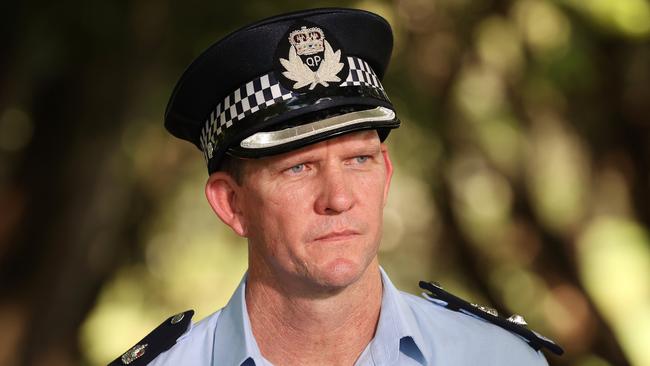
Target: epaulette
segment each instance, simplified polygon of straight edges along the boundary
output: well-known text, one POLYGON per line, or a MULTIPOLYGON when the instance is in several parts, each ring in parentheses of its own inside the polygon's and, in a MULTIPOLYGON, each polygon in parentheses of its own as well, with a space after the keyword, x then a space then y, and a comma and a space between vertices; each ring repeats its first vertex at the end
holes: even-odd
POLYGON ((543 347, 558 355, 562 355, 564 351, 561 347, 551 340, 529 329, 523 317, 519 315, 514 315, 506 319, 498 315, 496 310, 488 307, 470 303, 447 292, 438 284, 429 282, 419 281, 419 287, 430 292, 422 294, 432 302, 443 307, 485 320, 520 336, 535 350, 539 350, 543 347))
POLYGON ((167 319, 135 345, 119 357, 110 363, 109 366, 121 366, 125 365, 136 366, 145 365, 152 361, 155 357, 171 348, 176 342, 179 337, 187 330, 190 325, 194 310, 189 310, 184 312, 177 314, 167 319))

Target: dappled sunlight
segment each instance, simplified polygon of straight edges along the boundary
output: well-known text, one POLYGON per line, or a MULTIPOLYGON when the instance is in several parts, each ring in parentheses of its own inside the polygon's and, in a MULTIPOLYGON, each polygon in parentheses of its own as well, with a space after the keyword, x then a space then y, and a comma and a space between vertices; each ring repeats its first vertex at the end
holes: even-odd
POLYGON ((520 36, 518 30, 515 26, 509 19, 497 16, 493 16, 484 20, 477 27, 475 43, 477 47, 477 52, 483 64, 490 68, 495 70, 504 75, 510 77, 518 77, 521 72, 524 65, 524 55, 522 50, 520 36))
POLYGON ((582 293, 574 286, 567 283, 556 285, 547 292, 543 298, 542 306, 542 310, 545 317, 545 323, 553 333, 559 336, 563 345, 574 352, 581 352, 588 348, 594 337, 593 331, 594 325, 591 319, 593 315, 590 310, 587 301, 582 293))
POLYGON ((431 245, 435 242, 436 235, 435 218, 432 202, 426 183, 421 179, 407 175, 409 173, 397 169, 393 176, 388 202, 384 212, 384 230, 382 240, 382 251, 392 251, 398 249, 400 245, 404 245, 410 241, 411 237, 426 235, 431 238, 431 245))
POLYGON ((493 283, 501 284, 501 290, 506 304, 516 313, 525 314, 525 318, 540 324, 544 324, 543 314, 540 313, 540 301, 548 291, 548 289, 542 278, 520 266, 512 264, 505 264, 496 268, 491 273, 490 278, 493 283))
POLYGON ((142 278, 146 278, 146 271, 142 268, 125 268, 118 273, 112 281, 106 284, 97 304, 82 327, 80 338, 80 342, 87 358, 93 365, 107 364, 127 349, 159 324, 167 315, 161 313, 160 309, 151 308, 144 301, 146 286, 143 286, 142 278))
POLYGON ((580 270, 584 283, 599 307, 611 322, 616 332, 620 335, 623 345, 636 365, 643 365, 650 363, 650 355, 647 351, 647 346, 650 342, 650 241, 647 230, 628 220, 611 217, 598 217, 589 224, 579 240, 580 270))
POLYGON ((587 208, 585 203, 590 192, 587 190, 589 174, 588 156, 579 137, 569 129, 565 123, 558 116, 541 114, 532 121, 533 125, 527 170, 528 181, 536 206, 537 212, 542 220, 553 230, 559 232, 565 232, 575 227, 583 217, 587 208))
POLYGON ((644 0, 627 0, 623 1, 613 0, 561 0, 560 2, 568 5, 583 13, 606 29, 628 36, 646 39, 650 36, 650 4, 644 0))
POLYGON ((523 133, 517 121, 510 116, 499 116, 473 124, 477 138, 477 142, 489 159, 501 170, 509 176, 516 176, 521 169, 524 163, 523 154, 525 150, 525 139, 523 133))
POLYGON ((80 341, 87 358, 94 364, 105 364, 122 353, 165 319, 173 314, 190 309, 196 310, 194 320, 198 321, 225 305, 244 273, 247 263, 247 245, 244 239, 238 237, 219 221, 206 202, 202 188, 206 173, 201 170, 184 181, 173 197, 168 197, 160 215, 154 219, 143 241, 145 255, 144 264, 130 265, 120 270, 113 280, 106 284, 95 308, 85 323, 80 341))
POLYGON ((524 36, 526 43, 530 48, 535 56, 541 59, 556 57, 566 52, 570 45, 571 25, 565 14, 552 2, 539 0, 522 0, 514 3, 512 13, 517 25, 524 36))
POLYGON ((464 154, 452 162, 449 178, 455 199, 454 204, 462 225, 466 227, 469 235, 473 241, 485 246, 492 246, 495 239, 499 240, 499 236, 510 217, 510 207, 512 203, 512 193, 506 180, 501 176, 487 167, 480 157, 469 154, 464 154))
MULTIPOLYGON (((408 162, 413 156, 400 147, 396 140, 403 139, 405 136, 391 136, 388 143, 395 169, 393 176, 387 204, 384 210, 383 234, 380 249, 380 261, 382 265, 391 275, 392 281, 401 289, 415 293, 419 292, 418 281, 423 279, 432 278, 436 270, 438 259, 433 253, 440 248, 440 222, 430 190, 426 180, 427 172, 407 169, 408 162)), ((417 141, 417 137, 413 134, 417 132, 417 127, 405 133, 413 136, 412 141, 417 141)))
POLYGON ((457 83, 455 97, 457 103, 460 110, 467 119, 478 121, 482 121, 492 116, 499 115, 503 110, 507 108, 507 102, 505 92, 505 82, 500 78, 499 74, 488 68, 475 65, 465 67, 457 83))

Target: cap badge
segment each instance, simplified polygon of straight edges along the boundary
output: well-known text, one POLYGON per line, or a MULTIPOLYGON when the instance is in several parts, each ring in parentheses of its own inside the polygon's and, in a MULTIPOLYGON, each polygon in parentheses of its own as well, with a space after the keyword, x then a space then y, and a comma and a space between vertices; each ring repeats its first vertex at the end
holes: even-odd
POLYGON ((302 26, 302 27, 289 33, 288 40, 291 45, 289 49, 288 59, 280 58, 279 60, 285 71, 281 73, 286 78, 295 82, 292 86, 293 89, 299 89, 309 85, 309 90, 313 90, 316 86, 321 85, 327 88, 331 82, 340 82, 341 78, 338 75, 345 66, 341 61, 341 50, 334 51, 331 45, 325 38, 325 34, 321 28, 317 27, 310 27, 302 26))

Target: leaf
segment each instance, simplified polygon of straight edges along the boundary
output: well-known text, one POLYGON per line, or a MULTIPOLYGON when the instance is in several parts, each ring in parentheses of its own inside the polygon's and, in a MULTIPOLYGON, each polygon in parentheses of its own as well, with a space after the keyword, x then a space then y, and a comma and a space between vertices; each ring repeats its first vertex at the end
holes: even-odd
POLYGON ((312 84, 311 90, 316 84, 316 75, 308 66, 303 63, 301 58, 297 54, 294 46, 290 47, 288 60, 280 58, 280 62, 287 71, 283 72, 283 75, 287 78, 296 82, 293 86, 294 89, 298 89, 310 84, 312 84))
POLYGON ((323 84, 324 86, 328 86, 327 82, 338 82, 342 80, 336 75, 343 69, 344 64, 340 62, 341 50, 334 52, 329 42, 325 41, 325 47, 324 58, 319 67, 316 73, 315 77, 319 83, 323 84))

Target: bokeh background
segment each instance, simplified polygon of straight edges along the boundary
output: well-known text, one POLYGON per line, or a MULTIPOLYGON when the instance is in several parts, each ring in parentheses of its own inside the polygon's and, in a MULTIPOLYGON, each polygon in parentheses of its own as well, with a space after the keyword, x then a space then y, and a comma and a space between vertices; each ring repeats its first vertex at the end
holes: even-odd
POLYGON ((199 320, 224 305, 246 269, 246 243, 228 231, 212 213, 202 194, 207 176, 201 155, 192 145, 172 139, 162 128, 163 112, 174 83, 191 60, 214 41, 250 21, 307 6, 344 6, 372 10, 387 18, 396 33, 393 57, 384 83, 404 123, 388 140, 397 168, 385 220, 381 262, 400 288, 418 294, 418 279, 436 280, 461 297, 497 308, 503 315, 523 314, 531 328, 559 342, 567 350, 563 357, 547 355, 551 364, 585 366, 650 365, 650 4, 644 0, 483 0, 241 1, 101 0, 69 1, 4 1, 0 6, 0 317, 0 365, 103 365, 114 359, 171 314, 193 307, 199 320))

